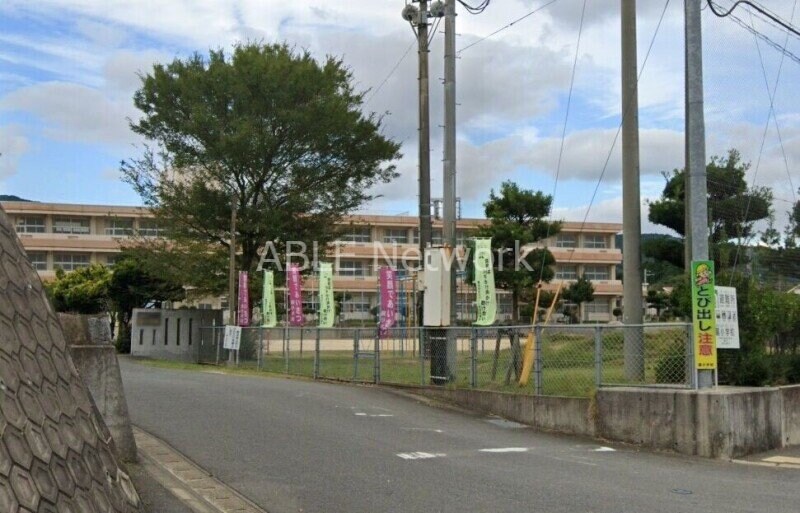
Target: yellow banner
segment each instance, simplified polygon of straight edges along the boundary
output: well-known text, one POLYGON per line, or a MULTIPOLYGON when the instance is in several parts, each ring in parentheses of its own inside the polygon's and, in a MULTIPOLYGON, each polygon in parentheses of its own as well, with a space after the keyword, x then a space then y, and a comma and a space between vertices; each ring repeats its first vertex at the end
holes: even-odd
POLYGON ((693 261, 691 266, 693 331, 695 354, 696 370, 715 370, 717 366, 716 329, 715 279, 714 266, 713 261, 693 261))

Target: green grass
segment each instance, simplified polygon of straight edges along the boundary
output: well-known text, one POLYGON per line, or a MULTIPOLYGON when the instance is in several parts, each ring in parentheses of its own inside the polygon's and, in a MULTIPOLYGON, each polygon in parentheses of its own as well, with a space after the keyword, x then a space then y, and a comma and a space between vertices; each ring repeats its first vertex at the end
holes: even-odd
MULTIPOLYGON (((585 329, 572 332, 544 332, 541 344, 542 368, 541 380, 542 394, 549 395, 588 397, 595 391, 595 352, 594 329, 585 329)), ((274 345, 270 354, 264 354, 260 363, 255 360, 256 350, 247 351, 253 358, 241 360, 238 369, 175 362, 147 361, 149 365, 178 369, 197 370, 221 369, 225 372, 250 375, 264 373, 313 377, 314 367, 313 341, 305 351, 291 350, 287 358, 274 345)), ((526 387, 519 387, 512 372, 508 386, 505 378, 512 356, 508 340, 504 340, 498 355, 494 377, 492 372, 495 365, 495 339, 479 340, 476 363, 478 389, 528 394, 535 393, 533 375, 526 387)), ((381 382, 410 385, 430 384, 430 360, 422 360, 407 349, 402 353, 397 349, 401 345, 388 342, 381 353, 380 364, 381 382)), ((355 366, 352 350, 322 351, 319 369, 321 378, 366 382, 374 382, 375 360, 371 357, 360 357, 355 366)), ((681 330, 664 330, 646 333, 645 378, 644 383, 656 383, 656 367, 661 360, 676 353, 682 354, 684 341, 681 330)), ((603 351, 602 382, 606 384, 642 384, 627 382, 624 376, 624 342, 621 330, 604 332, 602 343, 603 351)), ((459 339, 455 381, 449 386, 466 388, 470 386, 470 359, 467 350, 468 344, 459 339)), ((525 338, 521 337, 521 349, 524 353, 525 338)))

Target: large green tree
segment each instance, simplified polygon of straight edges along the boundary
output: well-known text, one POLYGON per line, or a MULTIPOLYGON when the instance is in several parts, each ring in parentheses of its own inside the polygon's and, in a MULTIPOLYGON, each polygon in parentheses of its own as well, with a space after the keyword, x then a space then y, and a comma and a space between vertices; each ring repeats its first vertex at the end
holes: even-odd
POLYGON ((538 281, 549 282, 554 276, 553 266, 555 262, 553 255, 545 248, 530 247, 535 243, 558 233, 562 223, 548 220, 552 205, 552 197, 539 191, 521 189, 517 184, 507 181, 502 183, 498 195, 492 189, 489 199, 484 205, 489 224, 478 231, 478 237, 492 237, 492 247, 495 252, 495 280, 498 286, 510 292, 512 296, 512 317, 514 321, 519 321, 519 300, 525 290, 532 290, 538 281))
MULTIPOLYGON (((766 187, 749 187, 746 181, 746 173, 750 167, 749 163, 743 161, 739 152, 732 148, 725 157, 713 156, 707 166, 707 182, 711 249, 714 257, 720 267, 727 267, 732 260, 737 259, 741 262, 741 255, 736 255, 735 244, 743 244, 755 235, 754 228, 756 222, 770 218, 772 206, 772 191, 766 187)), ((650 202, 648 218, 652 222, 669 228, 685 237, 685 193, 686 175, 685 170, 681 169, 665 175, 667 181, 660 199, 650 202)), ((671 253, 673 248, 663 248, 671 253)))
POLYGON ((133 99, 142 116, 131 123, 131 129, 149 142, 143 156, 122 162, 122 174, 154 212, 171 243, 151 242, 151 253, 187 283, 207 292, 221 292, 225 286, 232 202, 236 203, 238 268, 252 271, 258 263, 258 248, 271 241, 282 255, 287 241, 317 242, 322 250, 336 235, 336 222, 371 199, 371 187, 391 180, 397 175, 391 162, 399 157, 399 145, 382 135, 381 117, 362 112, 364 93, 355 90, 350 69, 339 59, 331 56, 321 60, 283 44, 238 44, 230 55, 221 50, 157 65, 141 77, 142 84, 133 99))
POLYGON ((583 303, 592 301, 595 292, 594 287, 589 279, 582 275, 575 281, 570 284, 563 292, 563 296, 564 300, 576 305, 576 310, 572 316, 574 318, 579 321, 580 308, 583 303))
POLYGON ((111 311, 112 307, 111 298, 109 294, 109 286, 111 279, 111 272, 104 265, 94 264, 87 267, 68 272, 60 268, 56 269, 56 275, 55 280, 45 283, 45 288, 51 300, 56 311, 80 314, 97 314, 111 311))

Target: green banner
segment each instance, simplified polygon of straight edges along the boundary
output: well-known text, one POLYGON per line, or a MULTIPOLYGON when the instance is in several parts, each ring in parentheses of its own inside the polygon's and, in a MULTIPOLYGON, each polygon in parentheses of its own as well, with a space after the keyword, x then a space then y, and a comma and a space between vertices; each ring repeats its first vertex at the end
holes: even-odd
POLYGON ((274 286, 274 277, 272 271, 264 271, 262 302, 262 327, 271 328, 277 326, 277 319, 274 286))
POLYGON ((474 262, 476 293, 477 315, 476 325, 483 326, 490 326, 496 321, 497 306, 494 276, 492 259, 491 238, 475 239, 475 247, 474 262))
POLYGON ((691 267, 692 303, 693 330, 696 366, 697 370, 712 370, 717 369, 715 280, 714 265, 713 261, 693 261, 691 267))
POLYGON ((333 269, 331 263, 319 263, 319 306, 318 317, 319 321, 318 326, 322 328, 328 328, 332 327, 334 323, 335 311, 333 284, 333 269))

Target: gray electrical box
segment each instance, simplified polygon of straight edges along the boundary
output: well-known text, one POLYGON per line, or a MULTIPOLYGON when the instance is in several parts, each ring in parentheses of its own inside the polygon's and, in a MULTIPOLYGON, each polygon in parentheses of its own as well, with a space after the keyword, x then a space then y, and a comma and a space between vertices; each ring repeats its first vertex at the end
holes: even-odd
POLYGON ((433 327, 450 326, 450 309, 449 276, 447 267, 452 249, 445 247, 432 247, 425 250, 425 266, 421 281, 424 294, 423 317, 423 325, 433 327))

